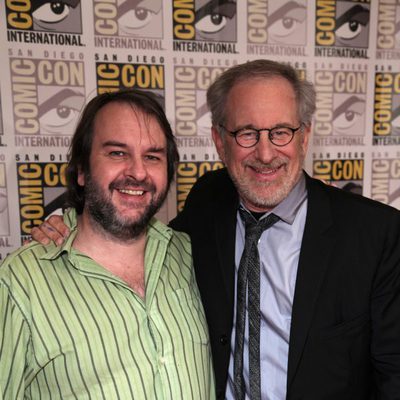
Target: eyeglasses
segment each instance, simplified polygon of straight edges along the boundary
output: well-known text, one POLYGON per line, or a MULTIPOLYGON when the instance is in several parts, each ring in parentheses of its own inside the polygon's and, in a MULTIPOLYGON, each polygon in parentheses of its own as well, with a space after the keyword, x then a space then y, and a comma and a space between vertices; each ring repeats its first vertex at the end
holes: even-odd
POLYGON ((303 124, 301 124, 296 128, 285 127, 285 126, 280 127, 256 129, 254 128, 242 128, 238 130, 234 131, 230 131, 222 125, 218 125, 235 138, 237 144, 242 147, 249 148, 255 146, 259 141, 261 132, 264 131, 268 132, 268 137, 272 144, 276 146, 281 147, 288 145, 292 140, 296 131, 297 131, 301 128, 303 124))

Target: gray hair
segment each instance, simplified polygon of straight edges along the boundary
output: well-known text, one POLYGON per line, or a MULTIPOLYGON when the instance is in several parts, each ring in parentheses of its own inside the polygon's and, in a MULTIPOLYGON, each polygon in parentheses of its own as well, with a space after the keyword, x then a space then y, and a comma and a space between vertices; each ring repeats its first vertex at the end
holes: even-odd
POLYGON ((315 111, 316 105, 316 96, 314 87, 312 83, 306 80, 301 80, 295 69, 290 65, 270 60, 260 59, 237 65, 223 72, 209 87, 207 93, 207 103, 211 113, 212 124, 219 132, 219 125, 225 125, 226 120, 225 109, 230 90, 237 84, 241 82, 253 79, 281 77, 287 80, 292 86, 295 93, 298 109, 298 115, 301 123, 307 126, 311 124, 312 117, 315 111))

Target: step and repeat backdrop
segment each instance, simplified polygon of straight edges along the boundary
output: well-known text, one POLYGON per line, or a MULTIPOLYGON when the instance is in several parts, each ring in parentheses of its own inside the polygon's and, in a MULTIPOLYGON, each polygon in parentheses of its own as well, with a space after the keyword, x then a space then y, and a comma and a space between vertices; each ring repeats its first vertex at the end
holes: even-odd
POLYGON ((35 0, 2 0, 0 9, 0 259, 17 247, 46 216, 59 212, 65 184, 64 174, 71 137, 83 106, 92 97, 98 93, 132 87, 154 92, 163 98, 165 110, 175 132, 181 156, 176 179, 166 204, 158 215, 166 222, 182 209, 187 195, 197 178, 207 171, 222 167, 210 137, 210 119, 206 104, 206 88, 224 70, 236 64, 259 58, 267 58, 289 63, 295 67, 300 75, 314 82, 317 90, 317 110, 314 121, 312 141, 305 167, 310 174, 343 188, 400 208, 400 0, 236 0, 67 0, 57 1, 35 0))

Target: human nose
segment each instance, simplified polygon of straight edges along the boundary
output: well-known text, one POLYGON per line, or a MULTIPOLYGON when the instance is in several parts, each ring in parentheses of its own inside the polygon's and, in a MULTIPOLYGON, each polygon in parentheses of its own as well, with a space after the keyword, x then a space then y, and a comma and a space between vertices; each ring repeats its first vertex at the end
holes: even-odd
POLYGON ((129 161, 126 168, 125 173, 127 176, 131 176, 132 177, 138 181, 144 181, 147 176, 147 172, 146 165, 144 161, 141 157, 132 157, 129 161))
POLYGON ((263 162, 268 162, 272 160, 275 156, 276 154, 276 148, 270 140, 269 138, 269 134, 267 131, 263 131, 261 132, 260 133, 259 140, 255 147, 255 149, 256 155, 259 160, 263 162))

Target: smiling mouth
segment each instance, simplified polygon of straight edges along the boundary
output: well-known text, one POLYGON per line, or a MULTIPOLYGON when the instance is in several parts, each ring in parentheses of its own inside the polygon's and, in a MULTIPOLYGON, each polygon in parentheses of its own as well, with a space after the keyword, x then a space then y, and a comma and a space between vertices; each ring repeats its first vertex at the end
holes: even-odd
POLYGON ((123 189, 119 189, 117 190, 121 193, 130 195, 135 196, 141 196, 145 193, 144 192, 143 190, 139 190, 123 189))
POLYGON ((273 168, 269 168, 253 166, 250 165, 251 168, 257 173, 264 175, 271 175, 279 171, 283 166, 283 163, 282 165, 276 166, 273 168))

